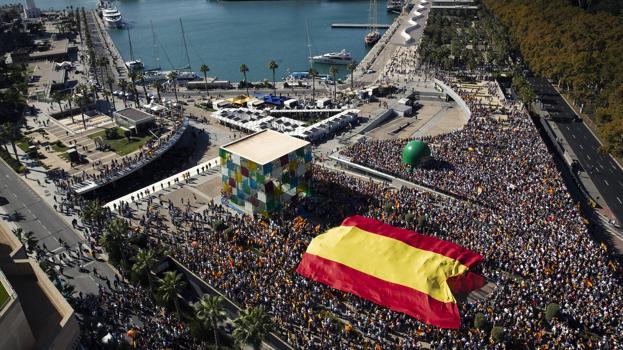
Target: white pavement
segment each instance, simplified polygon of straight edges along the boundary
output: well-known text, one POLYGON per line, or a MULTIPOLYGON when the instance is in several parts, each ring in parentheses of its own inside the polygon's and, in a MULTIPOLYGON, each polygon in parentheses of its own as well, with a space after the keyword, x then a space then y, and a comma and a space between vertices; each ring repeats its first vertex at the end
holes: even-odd
POLYGON ((177 184, 175 180, 184 181, 184 174, 190 174, 191 177, 204 172, 209 169, 213 169, 219 166, 219 157, 216 157, 205 162, 161 180, 107 203, 105 206, 112 210, 122 202, 129 204, 135 202, 139 202, 150 195, 152 195, 162 190, 170 187, 170 184, 177 184))

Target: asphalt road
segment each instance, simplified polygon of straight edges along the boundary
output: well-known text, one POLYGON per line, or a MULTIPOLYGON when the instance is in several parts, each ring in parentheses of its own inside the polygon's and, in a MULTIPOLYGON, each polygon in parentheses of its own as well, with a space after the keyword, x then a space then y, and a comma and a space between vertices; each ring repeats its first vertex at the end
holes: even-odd
POLYGON ((593 182, 604 200, 619 222, 623 224, 623 172, 610 155, 599 152, 600 143, 585 124, 580 120, 576 119, 576 114, 549 82, 542 78, 532 78, 530 81, 536 92, 543 102, 544 108, 557 117, 554 122, 558 127, 576 155, 581 165, 593 182))
POLYGON ((16 210, 22 218, 14 223, 26 232, 32 231, 39 247, 45 246, 48 252, 47 259, 63 269, 62 274, 67 282, 75 286, 75 292, 92 293, 98 293, 98 284, 105 286, 105 282, 91 272, 95 266, 99 275, 106 275, 112 281, 114 273, 108 265, 85 254, 80 254, 78 248, 83 239, 79 236, 66 221, 62 219, 52 207, 28 187, 4 162, 0 162, 0 194, 4 199, 1 206, 4 212, 11 213, 16 210), (60 243, 59 239, 69 246, 68 250, 60 243), (88 269, 90 273, 81 272, 80 267, 88 269), (60 254, 64 254, 66 258, 60 260, 60 254))

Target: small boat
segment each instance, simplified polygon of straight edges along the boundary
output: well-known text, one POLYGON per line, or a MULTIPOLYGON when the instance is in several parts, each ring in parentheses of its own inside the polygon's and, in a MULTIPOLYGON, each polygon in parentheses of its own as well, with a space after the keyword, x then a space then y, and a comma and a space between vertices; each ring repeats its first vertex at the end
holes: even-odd
POLYGON ((378 26, 377 24, 378 22, 377 4, 376 0, 370 0, 369 17, 369 31, 364 38, 364 43, 367 45, 374 45, 380 40, 381 36, 380 32, 377 30, 378 26))
POLYGON ((364 41, 366 45, 373 45, 377 43, 380 39, 381 38, 381 34, 377 31, 376 30, 370 32, 365 36, 364 41))
POLYGON ((143 62, 139 59, 135 59, 135 60, 126 61, 125 64, 129 71, 140 71, 144 70, 144 66, 143 62))
POLYGON ((353 60, 352 54, 344 49, 339 52, 326 53, 318 56, 313 56, 309 58, 311 62, 316 63, 338 65, 345 65, 351 63, 353 60))
POLYGON ((387 11, 391 13, 395 13, 400 14, 404 5, 402 0, 388 0, 387 5, 387 11))

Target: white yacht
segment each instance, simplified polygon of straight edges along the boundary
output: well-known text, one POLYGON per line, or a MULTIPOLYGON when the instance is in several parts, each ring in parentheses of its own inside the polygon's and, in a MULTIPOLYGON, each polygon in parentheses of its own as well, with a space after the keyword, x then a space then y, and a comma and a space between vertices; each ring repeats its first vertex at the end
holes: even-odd
POLYGON ((346 65, 352 62, 353 58, 350 52, 348 52, 344 49, 339 52, 326 53, 321 55, 315 56, 310 57, 310 61, 316 63, 338 65, 346 65))
POLYGON ((111 4, 110 2, 106 1, 101 1, 98 5, 101 12, 102 18, 104 22, 107 26, 114 27, 120 27, 122 24, 122 16, 118 9, 111 4))
POLYGON ((126 60, 125 64, 129 71, 140 71, 144 69, 144 65, 142 61, 138 59, 135 60, 127 61, 126 60))

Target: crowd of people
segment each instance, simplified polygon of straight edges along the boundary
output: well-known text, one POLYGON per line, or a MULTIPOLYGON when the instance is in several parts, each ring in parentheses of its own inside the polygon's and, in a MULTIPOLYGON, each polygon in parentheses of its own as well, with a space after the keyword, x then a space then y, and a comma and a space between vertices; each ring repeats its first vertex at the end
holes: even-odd
POLYGON ((437 349, 455 347, 467 349, 502 348, 499 344, 489 344, 489 334, 473 329, 476 313, 482 313, 490 323, 505 329, 506 341, 528 348, 571 348, 580 344, 587 348, 615 349, 621 346, 621 312, 623 305, 620 278, 612 272, 619 267, 609 261, 606 249, 591 240, 577 208, 564 191, 554 192, 547 203, 518 205, 505 208, 495 208, 455 199, 441 199, 435 195, 408 189, 393 190, 380 183, 317 167, 313 177, 315 198, 301 200, 286 212, 293 214, 265 219, 233 214, 214 202, 199 213, 189 204, 179 209, 169 203, 166 217, 170 217, 174 237, 162 241, 163 216, 146 216, 141 223, 160 243, 168 244, 177 258, 232 299, 244 305, 263 305, 271 314, 279 332, 296 348, 306 349, 385 348, 417 348, 424 342, 437 349), (485 261, 476 269, 496 286, 487 298, 461 303, 462 328, 454 331, 429 327, 405 315, 384 309, 366 301, 301 277, 294 272, 307 245, 314 236, 351 214, 364 214, 400 227, 418 230, 462 245, 483 255, 485 261), (543 316, 548 303, 560 303, 563 316, 546 324, 543 316), (217 232, 210 229, 218 220, 229 229, 217 232), (413 220, 413 216, 426 218, 423 225, 413 220), (307 219, 295 215, 306 212, 307 219))

